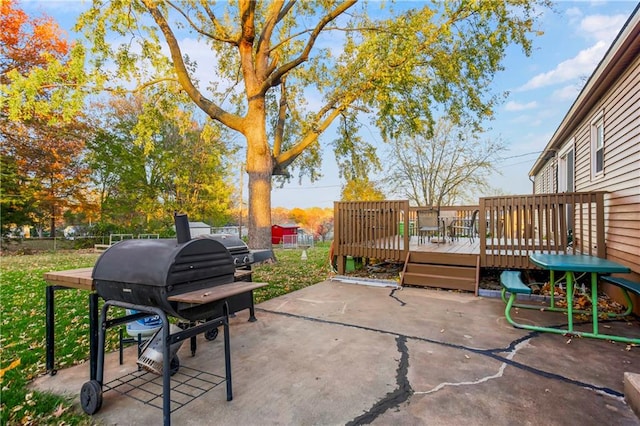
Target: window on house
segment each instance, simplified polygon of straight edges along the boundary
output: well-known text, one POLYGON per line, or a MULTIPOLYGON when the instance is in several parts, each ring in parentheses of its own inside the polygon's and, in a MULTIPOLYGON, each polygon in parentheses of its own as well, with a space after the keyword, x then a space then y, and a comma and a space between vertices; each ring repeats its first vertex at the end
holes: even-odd
POLYGON ((575 171, 574 166, 574 150, 573 148, 574 144, 573 139, 559 151, 558 165, 557 186, 558 192, 574 192, 574 175, 575 171))
POLYGON ((603 173, 604 165, 604 146, 605 142, 604 127, 604 120, 601 112, 592 123, 591 140, 592 175, 593 178, 603 173))

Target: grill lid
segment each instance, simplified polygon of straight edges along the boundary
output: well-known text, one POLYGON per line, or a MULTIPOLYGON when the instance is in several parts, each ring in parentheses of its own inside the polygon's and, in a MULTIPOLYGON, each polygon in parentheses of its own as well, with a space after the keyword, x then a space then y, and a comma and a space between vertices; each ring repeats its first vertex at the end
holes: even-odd
POLYGON ((233 257, 235 266, 247 266, 254 263, 254 257, 245 242, 241 239, 234 235, 228 234, 210 234, 206 235, 201 235, 196 238, 206 238, 215 240, 223 244, 233 257))
POLYGON ((99 281, 119 282, 152 286, 174 286, 195 281, 206 280, 214 276, 218 278, 227 274, 228 282, 233 282, 233 276, 235 269, 232 256, 221 243, 212 239, 193 239, 181 244, 175 239, 140 239, 138 240, 124 240, 110 247, 99 257, 93 270, 92 279, 99 281))

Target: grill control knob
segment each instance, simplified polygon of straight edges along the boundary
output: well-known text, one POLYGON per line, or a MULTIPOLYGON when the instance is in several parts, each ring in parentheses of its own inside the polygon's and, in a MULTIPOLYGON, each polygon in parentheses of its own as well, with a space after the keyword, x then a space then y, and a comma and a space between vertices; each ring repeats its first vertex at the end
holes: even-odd
POLYGON ((249 263, 249 257, 247 256, 246 255, 243 259, 243 263, 249 263))
POLYGON ((237 265, 241 262, 240 261, 239 258, 234 258, 234 264, 237 265))

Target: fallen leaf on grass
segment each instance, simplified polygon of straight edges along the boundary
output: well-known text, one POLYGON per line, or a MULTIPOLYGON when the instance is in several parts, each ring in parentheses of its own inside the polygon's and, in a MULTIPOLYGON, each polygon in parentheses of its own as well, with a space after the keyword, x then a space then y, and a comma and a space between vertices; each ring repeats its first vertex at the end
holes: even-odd
POLYGON ((0 379, 4 377, 5 372, 9 371, 19 366, 22 360, 18 359, 14 361, 7 367, 2 369, 0 369, 0 379))
POLYGON ((63 413, 67 411, 68 407, 65 407, 61 404, 60 404, 53 413, 53 416, 56 418, 60 417, 63 413))

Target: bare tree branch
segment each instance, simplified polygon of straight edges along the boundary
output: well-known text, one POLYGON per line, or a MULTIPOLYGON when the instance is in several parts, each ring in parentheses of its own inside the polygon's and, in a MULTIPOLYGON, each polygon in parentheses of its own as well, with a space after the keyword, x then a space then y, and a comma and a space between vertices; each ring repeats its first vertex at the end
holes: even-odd
POLYGON ((277 84, 280 80, 282 76, 299 65, 307 60, 317 38, 321 32, 326 26, 328 24, 347 10, 357 2, 357 0, 347 0, 321 19, 311 33, 310 37, 305 47, 298 57, 280 67, 272 73, 264 83, 262 88, 261 93, 266 93, 267 90, 277 84))
POLYGON ((179 44, 169 24, 156 5, 155 1, 151 0, 142 0, 164 35, 167 42, 175 70, 180 84, 191 99, 204 111, 212 118, 219 121, 231 128, 238 131, 242 131, 244 126, 242 118, 227 112, 209 100, 205 98, 202 94, 192 82, 184 62, 179 44))
MULTIPOLYGON (((167 1, 167 4, 180 14, 186 20, 193 30, 202 35, 209 38, 220 42, 229 43, 233 45, 237 44, 235 40, 228 38, 224 38, 218 37, 214 34, 204 31, 201 27, 197 26, 189 16, 180 8, 171 1, 167 1)), ((217 23, 214 16, 214 25, 217 23)))

